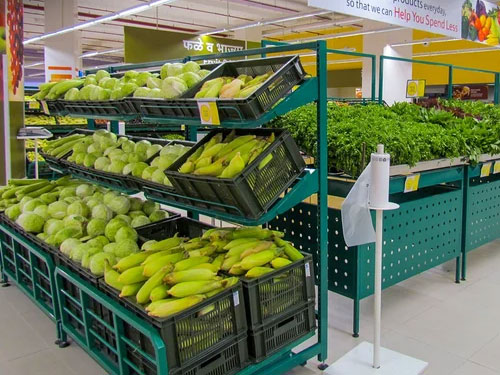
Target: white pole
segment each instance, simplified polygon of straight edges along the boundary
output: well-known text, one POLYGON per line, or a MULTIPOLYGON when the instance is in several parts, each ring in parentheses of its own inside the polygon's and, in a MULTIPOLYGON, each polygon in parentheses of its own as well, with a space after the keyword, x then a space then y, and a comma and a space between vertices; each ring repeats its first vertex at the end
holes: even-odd
POLYGON ((383 224, 383 210, 376 210, 376 236, 375 259, 375 270, 374 301, 374 340, 373 363, 373 367, 376 369, 380 368, 380 358, 381 336, 381 304, 382 282, 382 246, 383 224))
POLYGON ((35 172, 35 179, 37 179, 39 178, 38 167, 38 141, 36 137, 34 140, 35 156, 34 154, 35 172))
MULTIPOLYGON (((376 232, 375 255, 375 270, 374 279, 375 283, 374 288, 374 339, 373 362, 373 367, 376 369, 380 368, 380 358, 381 336, 381 304, 382 282, 382 262, 383 228, 383 210, 377 208, 376 213, 376 232)), ((377 154, 384 154, 384 144, 377 144, 377 154)))

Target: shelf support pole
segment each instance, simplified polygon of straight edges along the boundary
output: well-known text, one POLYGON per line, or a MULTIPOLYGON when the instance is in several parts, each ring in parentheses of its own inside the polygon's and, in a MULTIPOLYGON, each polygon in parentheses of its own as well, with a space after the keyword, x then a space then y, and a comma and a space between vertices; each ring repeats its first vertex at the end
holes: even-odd
POLYGON ((319 308, 319 326, 318 339, 320 346, 320 352, 317 359, 322 362, 320 368, 324 369, 328 350, 328 255, 328 203, 327 199, 328 191, 328 171, 327 167, 328 161, 327 138, 327 60, 326 41, 318 41, 317 52, 317 70, 318 84, 317 107, 317 136, 318 142, 317 146, 318 164, 318 185, 319 189, 318 194, 318 226, 319 274, 318 302, 319 308))

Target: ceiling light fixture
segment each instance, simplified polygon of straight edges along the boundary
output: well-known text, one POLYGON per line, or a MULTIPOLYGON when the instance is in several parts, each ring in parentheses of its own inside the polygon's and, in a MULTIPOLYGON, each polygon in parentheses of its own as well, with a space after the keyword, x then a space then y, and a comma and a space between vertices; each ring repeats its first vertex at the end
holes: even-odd
POLYGON ((83 54, 78 58, 86 58, 95 56, 100 55, 108 54, 117 52, 121 52, 125 50, 122 48, 118 48, 120 49, 114 49, 110 50, 93 52, 88 52, 83 54))
POLYGON ((299 14, 292 16, 254 22, 246 24, 239 25, 232 27, 227 27, 222 29, 218 29, 209 31, 201 32, 198 34, 203 36, 208 35, 223 33, 228 31, 232 31, 250 28, 272 24, 277 23, 286 22, 294 20, 322 15, 332 13, 331 11, 324 10, 320 10, 314 12, 299 14))
POLYGON ((135 14, 140 13, 153 8, 176 1, 177 0, 153 0, 146 4, 128 8, 118 12, 112 13, 108 15, 102 16, 89 21, 85 22, 66 28, 44 34, 24 40, 23 43, 25 45, 50 38, 59 35, 78 30, 83 29, 99 24, 106 22, 111 21, 118 18, 125 17, 135 14))

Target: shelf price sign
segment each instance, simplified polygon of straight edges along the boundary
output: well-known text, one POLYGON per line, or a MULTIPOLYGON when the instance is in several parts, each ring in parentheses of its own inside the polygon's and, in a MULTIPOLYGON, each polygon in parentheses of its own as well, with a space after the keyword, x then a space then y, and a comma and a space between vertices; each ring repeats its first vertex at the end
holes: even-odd
POLYGON ((490 176, 491 168, 492 164, 490 161, 489 163, 485 163, 481 166, 480 177, 482 178, 490 176))
POLYGON ((209 125, 220 125, 220 121, 219 116, 217 105, 215 101, 199 101, 197 102, 200 114, 200 119, 202 124, 209 125))
POLYGON ((418 190, 419 184, 420 174, 412 174, 414 175, 407 176, 405 180, 404 190, 404 194, 405 193, 413 192, 418 190))
POLYGON ((426 80, 408 80, 407 82, 406 95, 407 98, 414 98, 423 97, 425 93, 426 80))
POLYGON ((493 174, 497 174, 500 173, 500 160, 498 161, 496 161, 494 165, 494 167, 493 174))

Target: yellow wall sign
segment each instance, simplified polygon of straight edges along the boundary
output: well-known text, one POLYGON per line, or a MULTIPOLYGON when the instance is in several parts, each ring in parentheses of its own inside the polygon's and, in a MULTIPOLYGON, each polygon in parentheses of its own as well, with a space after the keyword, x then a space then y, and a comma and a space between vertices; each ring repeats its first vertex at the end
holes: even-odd
POLYGON ((406 97, 408 98, 412 98, 423 97, 425 93, 426 80, 421 79, 419 80, 407 80, 406 97))
POLYGON ((413 192, 418 190, 419 184, 420 174, 412 174, 414 175, 407 176, 405 181, 404 192, 404 193, 413 192))
POLYGON ((199 101, 197 102, 200 114, 200 119, 202 124, 213 125, 220 125, 220 121, 219 116, 218 109, 215 101, 199 101))
POLYGON ((480 175, 481 178, 490 176, 491 168, 492 164, 490 161, 489 163, 485 163, 481 166, 481 170, 480 175))
POLYGON ((496 161, 494 165, 494 169, 493 174, 495 174, 500 173, 500 161, 496 161))

